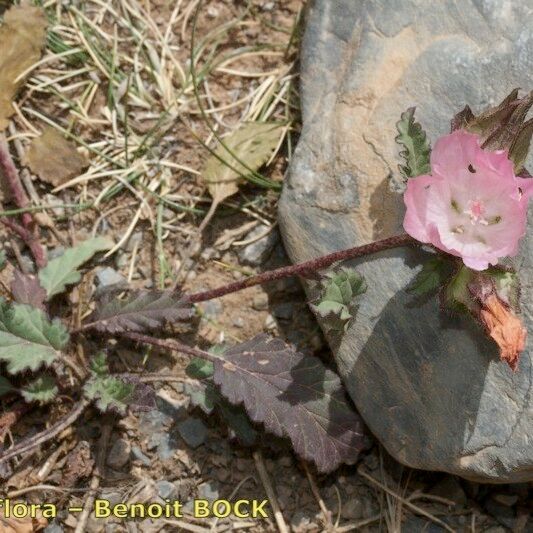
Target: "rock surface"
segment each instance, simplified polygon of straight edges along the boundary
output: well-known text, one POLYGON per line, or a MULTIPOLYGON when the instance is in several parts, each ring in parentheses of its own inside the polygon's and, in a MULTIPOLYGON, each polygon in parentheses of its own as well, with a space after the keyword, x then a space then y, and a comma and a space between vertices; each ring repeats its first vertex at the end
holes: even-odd
MULTIPOLYGON (((314 0, 309 7, 302 57, 303 132, 280 205, 280 225, 289 256, 295 262, 402 232, 403 203, 390 178, 397 175, 398 151, 394 141, 396 122, 404 109, 417 104, 417 115, 432 140, 448 131, 451 115, 467 103, 476 111, 498 102, 514 88, 533 89, 533 12, 530 1, 491 0, 439 1, 429 3, 422 0, 388 1, 314 0)), ((497 350, 468 318, 444 316, 434 298, 418 303, 405 290, 424 261, 424 252, 401 248, 355 262, 370 288, 362 299, 356 321, 338 343, 330 340, 345 384, 370 429, 397 460, 416 468, 445 471, 476 481, 512 482, 533 480, 533 399, 532 390, 533 286, 533 229, 531 223, 518 260, 522 281, 522 310, 531 336, 517 374, 497 360, 497 350)))

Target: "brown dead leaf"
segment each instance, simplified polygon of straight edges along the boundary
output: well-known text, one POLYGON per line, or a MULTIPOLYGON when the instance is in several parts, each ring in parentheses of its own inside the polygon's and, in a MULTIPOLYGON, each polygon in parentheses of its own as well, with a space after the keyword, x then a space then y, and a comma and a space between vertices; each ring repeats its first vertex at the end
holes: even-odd
POLYGON ((481 318, 490 336, 498 345, 500 352, 500 358, 508 363, 513 371, 517 370, 520 354, 524 351, 527 331, 521 320, 496 294, 492 294, 483 302, 480 314, 481 318))
POLYGON ((87 167, 88 163, 84 156, 77 151, 75 144, 68 141, 56 130, 51 127, 47 127, 41 136, 33 140, 29 149, 25 157, 25 162, 30 168, 33 173, 37 175, 44 181, 56 187, 79 175, 87 167))
POLYGON ((0 29, 0 131, 4 131, 8 124, 8 119, 14 112, 12 101, 24 81, 23 79, 16 81, 19 76, 40 59, 43 46, 45 42, 47 21, 43 9, 27 5, 11 7, 4 15, 4 22, 0 29))
MULTIPOLYGON (((44 518, 39 510, 34 511, 37 516, 34 519, 30 516, 23 518, 15 518, 11 516, 7 519, 6 517, 5 503, 0 509, 0 533, 32 533, 43 530, 48 525, 48 521, 44 518)), ((10 502, 12 506, 18 502, 10 502)))

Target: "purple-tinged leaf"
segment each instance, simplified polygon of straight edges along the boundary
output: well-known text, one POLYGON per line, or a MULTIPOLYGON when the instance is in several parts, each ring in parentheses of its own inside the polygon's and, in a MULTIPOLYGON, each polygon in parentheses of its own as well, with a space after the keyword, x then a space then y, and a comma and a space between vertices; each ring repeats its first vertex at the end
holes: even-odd
POLYGON ((221 393, 234 405, 243 404, 252 420, 263 423, 266 429, 276 435, 289 437, 296 453, 305 459, 314 462, 320 472, 326 473, 334 470, 343 463, 352 464, 357 460, 359 454, 367 445, 362 420, 349 402, 339 377, 325 366, 318 358, 301 354, 285 344, 282 340, 263 335, 226 350, 222 358, 215 362, 214 382, 220 386, 221 393))
POLYGON ((128 403, 130 408, 131 409, 136 412, 147 412, 156 408, 156 394, 154 388, 143 382, 134 374, 128 374, 126 375, 119 376, 123 382, 134 386, 134 388, 130 399, 128 403))
POLYGON ((94 329, 101 332, 117 333, 127 331, 133 331, 140 332, 150 330, 160 329, 167 323, 190 320, 194 315, 194 310, 191 304, 175 293, 166 291, 140 291, 123 300, 116 298, 106 301, 89 317, 88 323, 84 325, 82 329, 94 329))
POLYGON ((11 290, 13 298, 17 303, 26 304, 32 307, 45 311, 45 301, 47 297, 47 294, 45 290, 41 285, 37 277, 28 274, 24 274, 15 269, 13 280, 11 286, 11 290))

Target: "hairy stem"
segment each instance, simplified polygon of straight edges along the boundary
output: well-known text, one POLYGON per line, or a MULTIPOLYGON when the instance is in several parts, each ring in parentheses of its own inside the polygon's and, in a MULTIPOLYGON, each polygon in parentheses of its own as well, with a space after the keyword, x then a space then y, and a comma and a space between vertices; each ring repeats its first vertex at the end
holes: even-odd
MULTIPOLYGON (((0 171, 4 177, 14 202, 18 208, 24 210, 29 207, 29 200, 20 180, 19 174, 9 152, 9 148, 4 136, 0 134, 0 171)), ((6 226, 19 235, 29 248, 33 256, 38 267, 41 268, 46 265, 46 255, 43 248, 39 242, 35 229, 34 220, 29 212, 21 212, 22 227, 5 218, 0 219, 6 226)))
POLYGON ((294 276, 304 276, 309 275, 326 268, 337 262, 360 257, 390 249, 418 243, 412 237, 406 234, 402 234, 363 245, 335 252, 300 264, 286 266, 249 277, 245 279, 214 289, 188 295, 184 296, 187 302, 195 303, 213 299, 257 285, 266 283, 272 281, 294 276))
POLYGON ((173 339, 162 339, 146 335, 133 332, 122 332, 118 334, 124 338, 126 338, 138 342, 151 345, 168 350, 180 352, 189 355, 213 362, 214 362, 220 359, 205 351, 187 346, 173 339))

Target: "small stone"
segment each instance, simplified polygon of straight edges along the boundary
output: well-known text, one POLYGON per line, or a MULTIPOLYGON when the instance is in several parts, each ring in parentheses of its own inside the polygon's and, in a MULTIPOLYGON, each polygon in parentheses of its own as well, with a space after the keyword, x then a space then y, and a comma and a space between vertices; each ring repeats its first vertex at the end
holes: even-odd
POLYGON ((264 326, 266 330, 273 330, 277 328, 277 323, 274 317, 270 314, 266 317, 265 321, 264 326))
POLYGON ((131 451, 131 445, 128 440, 123 439, 119 437, 113 444, 108 454, 107 459, 107 465, 112 468, 118 470, 125 466, 129 460, 131 451))
POLYGON ((143 233, 139 231, 140 232, 137 232, 133 233, 123 246, 123 247, 127 252, 131 252, 136 248, 138 249, 141 245, 143 241, 143 233))
POLYGON ((512 530, 514 527, 516 519, 516 515, 513 508, 509 507, 498 502, 491 497, 485 503, 485 508, 499 523, 512 530))
POLYGON ((43 531, 43 533, 63 533, 64 530, 62 526, 54 522, 54 523, 49 524, 43 531))
POLYGON ((173 438, 167 433, 163 433, 158 436, 157 454, 160 459, 164 461, 171 459, 174 455, 177 449, 177 444, 174 438, 173 438))
POLYGON ((177 427, 179 434, 188 445, 193 448, 197 448, 204 443, 208 435, 208 430, 204 423, 200 419, 194 418, 188 418, 188 419, 178 424, 177 427))
POLYGON ((273 306, 273 313, 275 317, 284 320, 290 320, 294 313, 294 303, 281 303, 273 306))
POLYGON ((302 510, 297 510, 294 514, 291 519, 291 526, 294 531, 306 531, 309 527, 311 521, 308 515, 308 513, 302 510))
POLYGON ((232 322, 234 326, 239 328, 243 328, 245 323, 242 317, 235 317, 232 322))
POLYGON ((176 485, 170 482, 165 480, 161 480, 156 483, 156 487, 159 495, 163 500, 175 498, 178 492, 176 485))
POLYGON ((114 269, 110 267, 105 267, 97 271, 96 276, 100 287, 106 287, 120 285, 127 285, 127 281, 125 277, 114 269))
POLYGON ((122 502, 123 500, 123 496, 120 492, 114 491, 105 491, 101 493, 101 498, 105 500, 109 501, 110 505, 113 506, 122 502))
POLYGON ((239 280, 243 278, 243 273, 237 270, 233 270, 235 271, 232 271, 232 275, 235 280, 239 280))
POLYGON ((208 247, 203 250, 200 255, 200 258, 205 261, 209 261, 213 259, 219 259, 220 257, 220 252, 212 247, 208 247))
POLYGON ((140 461, 146 466, 151 466, 151 461, 148 456, 146 456, 138 446, 133 446, 131 451, 133 458, 140 461))
POLYGON ((243 248, 238 254, 239 260, 242 264, 253 266, 259 266, 265 262, 271 254, 275 246, 280 240, 279 232, 276 229, 269 231, 269 227, 265 225, 259 225, 246 235, 245 240, 251 240, 263 235, 262 237, 243 248))
POLYGON ((196 279, 197 275, 195 271, 193 270, 192 270, 188 272, 186 276, 186 281, 190 282, 196 279))
POLYGON ((360 497, 355 496, 349 499, 343 504, 341 513, 342 517, 348 520, 353 520, 362 518, 364 515, 365 507, 360 497))
POLYGON ((169 425, 172 420, 172 418, 158 409, 154 409, 150 411, 141 413, 139 417, 139 430, 141 434, 149 436, 155 432, 161 432, 169 425))
POLYGON ((258 311, 262 311, 268 309, 269 301, 268 296, 266 293, 262 292, 254 296, 252 304, 253 309, 258 311))
POLYGON ((223 483, 227 481, 230 477, 230 473, 229 469, 225 468, 221 468, 223 469, 218 469, 216 472, 216 476, 218 480, 219 481, 223 483))
POLYGON ((222 303, 218 300, 209 300, 205 302, 202 302, 201 307, 204 314, 207 318, 213 319, 221 315, 222 311, 223 311, 223 307, 222 303))
POLYGON ((198 494, 200 498, 205 499, 211 501, 217 500, 219 497, 219 490, 214 482, 205 482, 198 486, 198 494))

